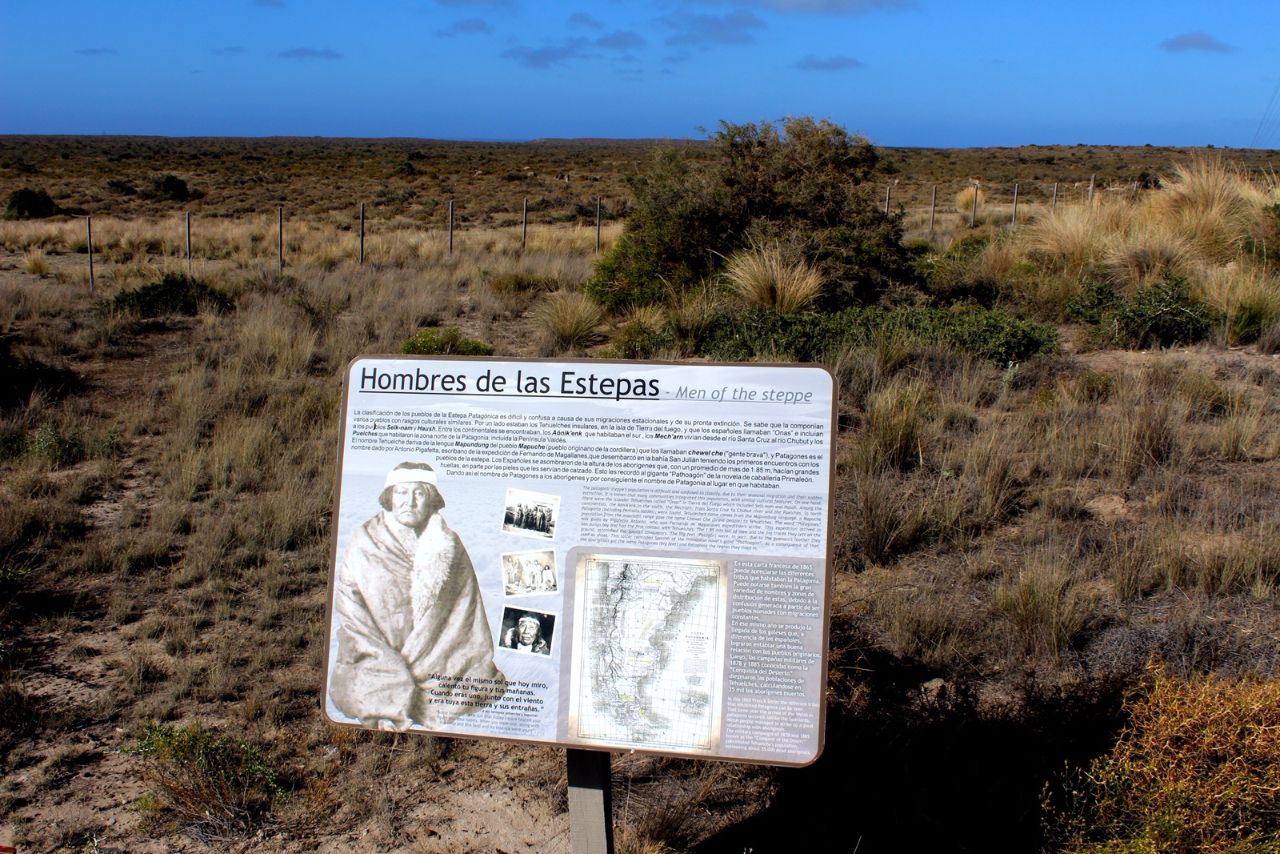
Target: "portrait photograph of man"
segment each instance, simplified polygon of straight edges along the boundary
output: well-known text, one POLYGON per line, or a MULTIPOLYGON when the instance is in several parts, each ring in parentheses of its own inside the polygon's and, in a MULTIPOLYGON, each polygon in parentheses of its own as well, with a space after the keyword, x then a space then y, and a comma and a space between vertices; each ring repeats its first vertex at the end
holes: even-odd
POLYGON ((550 655, 551 644, 556 616, 552 614, 512 608, 504 608, 503 623, 500 645, 504 648, 520 652, 544 655, 550 655))
POLYGON ((378 502, 381 508, 352 534, 336 570, 333 607, 336 647, 332 656, 328 684, 328 696, 337 710, 369 727, 396 731, 414 727, 435 728, 489 703, 501 696, 504 675, 494 663, 494 640, 472 562, 464 544, 440 514, 445 505, 433 467, 423 462, 402 462, 387 474, 378 502), (432 704, 443 684, 453 703, 432 704))

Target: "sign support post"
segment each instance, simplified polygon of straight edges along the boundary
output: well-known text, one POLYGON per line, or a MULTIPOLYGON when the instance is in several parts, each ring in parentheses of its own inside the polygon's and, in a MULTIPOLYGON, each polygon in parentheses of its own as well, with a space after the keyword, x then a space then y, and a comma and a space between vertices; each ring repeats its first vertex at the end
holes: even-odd
POLYGON ((567 752, 568 794, 572 854, 613 854, 614 848, 611 795, 611 755, 606 752, 569 748, 567 752))

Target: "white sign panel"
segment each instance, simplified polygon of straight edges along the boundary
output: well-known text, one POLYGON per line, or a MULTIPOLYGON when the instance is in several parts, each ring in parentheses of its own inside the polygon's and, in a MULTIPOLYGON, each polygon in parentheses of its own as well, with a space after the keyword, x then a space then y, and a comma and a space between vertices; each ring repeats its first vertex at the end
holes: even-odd
POLYGON ((357 726, 793 765, 808 764, 821 752, 824 722, 833 402, 832 376, 820 367, 362 356, 346 373, 323 707, 331 721, 357 726))

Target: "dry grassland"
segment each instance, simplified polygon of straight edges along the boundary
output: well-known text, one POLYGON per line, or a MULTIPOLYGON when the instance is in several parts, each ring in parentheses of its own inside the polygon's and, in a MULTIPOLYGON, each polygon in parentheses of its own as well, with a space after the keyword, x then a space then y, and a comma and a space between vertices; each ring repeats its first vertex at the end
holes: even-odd
MULTIPOLYGON (((0 223, 0 367, 6 374, 0 437, 0 837, 23 850, 567 851, 563 754, 550 749, 336 730, 322 722, 318 706, 340 371, 355 354, 393 352, 423 327, 454 326, 505 355, 620 352, 662 327, 695 341, 732 300, 776 301, 777 281, 714 292, 690 293, 669 305, 611 318, 581 293, 595 261, 594 195, 625 211, 622 172, 643 153, 631 146, 493 146, 411 142, 127 140, 114 148, 94 140, 0 140, 5 191, 30 177, 64 204, 94 211, 97 290, 86 288, 83 223, 74 219, 0 223), (201 190, 191 271, 228 300, 203 299, 192 314, 128 312, 116 295, 187 269, 176 204, 107 195, 108 182, 181 171, 201 190), (535 224, 523 249, 509 202, 529 189, 553 206, 591 203, 590 216, 535 224), (450 255, 437 201, 464 186, 503 204, 472 216, 450 255), (350 202, 381 180, 385 187, 358 266, 350 202), (276 269, 275 217, 265 199, 277 191, 289 206, 283 274, 276 269)), ((995 303, 1059 324, 1085 270, 1105 270, 1123 293, 1136 292, 1159 270, 1177 271, 1223 318, 1204 345, 1117 351, 1067 322, 1061 352, 1000 366, 941 343, 884 333, 827 353, 840 388, 828 753, 814 768, 791 772, 622 756, 615 761, 615 812, 623 851, 777 849, 803 824, 835 816, 861 849, 1031 850, 1042 842, 1040 793, 1070 759, 1081 768, 1113 746, 1124 697, 1159 659, 1162 679, 1280 678, 1280 326, 1276 263, 1250 243, 1272 238, 1254 212, 1277 202, 1275 185, 1249 181, 1212 216, 1182 199, 1203 176, 1166 171, 1169 188, 1089 207, 1031 208, 1017 233, 986 219, 975 252, 935 256, 934 286, 988 290, 995 303), (1233 337, 1243 306, 1264 316, 1247 347, 1233 337)), ((980 161, 988 174, 1020 176, 1036 158, 1086 156, 1074 149, 1017 149, 980 161)), ((898 173, 976 166, 967 153, 892 152, 898 173)), ((961 245, 967 215, 951 209, 932 237, 939 250, 961 245)), ((1120 177, 1148 163, 1139 154, 1089 149, 1120 177)), ((1089 834, 1064 820, 1062 844, 1084 846, 1089 834)), ((1103 801, 1108 822, 1138 806, 1103 801)), ((924 238, 917 209, 907 217, 908 234, 924 238)), ((602 235, 607 250, 622 228, 611 222, 602 235)))

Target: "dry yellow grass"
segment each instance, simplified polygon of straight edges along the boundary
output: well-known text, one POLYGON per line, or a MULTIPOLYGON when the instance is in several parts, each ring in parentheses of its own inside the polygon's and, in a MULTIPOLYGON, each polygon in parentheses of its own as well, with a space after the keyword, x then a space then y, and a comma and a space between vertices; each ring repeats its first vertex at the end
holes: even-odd
POLYGON ((584 293, 575 291, 560 291, 546 296, 535 308, 534 313, 543 341, 543 350, 546 355, 579 351, 601 339, 600 328, 604 320, 604 310, 584 293))
POLYGON ((727 260, 724 275, 732 291, 743 304, 772 310, 782 314, 790 314, 804 310, 812 305, 821 293, 824 283, 821 273, 799 258, 790 256, 777 244, 766 246, 753 246, 735 253, 727 260))

